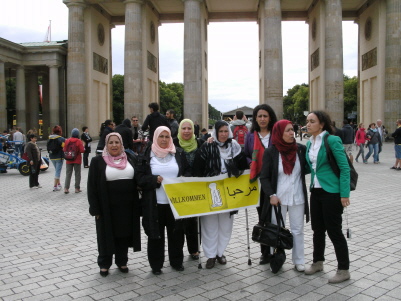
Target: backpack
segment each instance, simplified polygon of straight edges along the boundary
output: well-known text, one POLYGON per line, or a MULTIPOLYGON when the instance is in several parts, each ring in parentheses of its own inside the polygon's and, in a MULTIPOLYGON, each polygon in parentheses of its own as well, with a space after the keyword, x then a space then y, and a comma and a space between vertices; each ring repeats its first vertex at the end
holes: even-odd
POLYGON ((49 139, 47 143, 47 150, 49 154, 58 154, 61 150, 62 149, 61 144, 58 138, 53 138, 55 139, 49 139))
MULTIPOLYGON (((332 151, 327 142, 328 136, 330 135, 325 135, 324 140, 324 144, 326 149, 327 157, 327 158, 332 169, 338 178, 340 178, 340 172, 339 168, 332 151)), ((349 167, 350 167, 350 191, 354 191, 356 188, 357 183, 358 179, 358 174, 352 164, 348 156, 344 150, 344 153, 347 159, 349 167)))
POLYGON ((68 141, 68 142, 65 148, 66 149, 64 152, 64 158, 69 161, 71 161, 75 160, 79 152, 78 146, 77 146, 75 142, 68 141))
POLYGON ((235 127, 233 135, 234 139, 241 145, 244 145, 245 141, 245 137, 248 131, 247 127, 244 125, 239 125, 235 127))

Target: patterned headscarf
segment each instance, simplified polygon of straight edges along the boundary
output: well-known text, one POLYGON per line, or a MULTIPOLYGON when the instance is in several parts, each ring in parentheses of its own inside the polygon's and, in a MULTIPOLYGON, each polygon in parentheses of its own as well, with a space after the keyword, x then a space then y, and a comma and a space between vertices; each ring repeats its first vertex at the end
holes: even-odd
POLYGON ((122 138, 120 134, 116 132, 112 132, 107 135, 105 139, 105 146, 102 153, 102 156, 105 162, 108 166, 116 168, 121 170, 126 168, 127 161, 127 157, 123 144, 122 138), (110 154, 107 149, 109 140, 112 136, 116 136, 119 140, 121 145, 121 149, 122 151, 119 155, 115 156, 110 155, 110 154))
POLYGON ((193 131, 194 129, 194 125, 191 119, 183 119, 180 123, 178 130, 178 138, 180 146, 183 148, 186 153, 192 152, 193 151, 197 149, 197 141, 195 135, 193 134, 191 138, 188 140, 183 139, 181 134, 182 132, 182 128, 184 124, 185 123, 189 123, 193 131))
POLYGON ((176 154, 176 149, 173 142, 171 135, 171 132, 169 128, 165 126, 160 126, 156 128, 156 129, 153 136, 153 140, 154 140, 152 144, 151 149, 156 156, 160 158, 164 158, 170 153, 176 154), (158 145, 157 140, 160 135, 163 131, 167 131, 168 132, 170 136, 169 143, 167 148, 162 148, 158 145))

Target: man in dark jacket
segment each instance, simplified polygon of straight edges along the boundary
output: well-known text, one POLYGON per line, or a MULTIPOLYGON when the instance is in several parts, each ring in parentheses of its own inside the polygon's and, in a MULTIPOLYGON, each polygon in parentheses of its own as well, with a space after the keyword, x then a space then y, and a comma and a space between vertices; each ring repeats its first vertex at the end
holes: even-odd
POLYGON ((115 128, 115 132, 118 132, 121 136, 123 141, 123 145, 126 151, 134 153, 133 152, 133 138, 131 128, 131 123, 129 119, 125 119, 122 123, 115 128))
POLYGON ((174 110, 170 109, 166 111, 166 117, 169 123, 170 123, 171 135, 173 139, 177 137, 179 125, 176 119, 175 112, 174 110))
POLYGON ((170 125, 165 116, 161 115, 159 111, 159 105, 156 103, 150 103, 148 106, 150 110, 150 113, 146 118, 142 126, 142 131, 146 132, 149 128, 149 140, 153 140, 153 135, 156 128, 163 125, 164 126, 168 126, 166 127, 171 128, 170 125))
POLYGON ((353 162, 352 148, 354 141, 354 129, 349 124, 348 120, 344 120, 343 122, 342 135, 342 140, 345 152, 346 152, 349 157, 350 161, 353 162))

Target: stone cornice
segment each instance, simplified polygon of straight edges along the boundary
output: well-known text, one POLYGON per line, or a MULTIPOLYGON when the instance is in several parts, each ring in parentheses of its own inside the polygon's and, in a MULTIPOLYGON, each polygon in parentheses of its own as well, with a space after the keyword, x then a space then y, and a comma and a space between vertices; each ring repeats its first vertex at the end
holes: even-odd
POLYGON ((85 0, 63 0, 63 2, 67 7, 76 6, 80 6, 84 8, 88 5, 87 4, 85 0))

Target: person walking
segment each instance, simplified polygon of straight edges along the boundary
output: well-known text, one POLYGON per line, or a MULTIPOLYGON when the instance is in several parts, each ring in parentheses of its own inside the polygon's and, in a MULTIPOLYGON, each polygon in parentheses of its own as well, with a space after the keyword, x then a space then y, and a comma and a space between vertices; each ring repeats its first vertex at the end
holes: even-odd
POLYGON ((64 154, 63 150, 65 139, 62 135, 62 130, 61 126, 57 125, 52 128, 52 135, 50 135, 47 144, 47 150, 49 154, 49 157, 55 169, 55 172, 53 190, 54 192, 62 190, 62 188, 60 180, 62 168, 64 160, 64 154))
POLYGON ((39 148, 36 143, 37 141, 37 136, 33 134, 29 134, 28 137, 29 141, 25 147, 24 153, 25 152, 26 152, 29 158, 30 169, 29 180, 29 187, 32 188, 41 188, 43 187, 39 184, 38 179, 40 171, 41 159, 41 153, 39 148))
MULTIPOLYGON (((264 206, 281 206, 281 212, 285 223, 288 210, 290 228, 293 238, 292 261, 296 270, 300 272, 305 272, 304 251, 304 216, 306 216, 306 222, 309 223, 309 209, 305 179, 305 175, 308 171, 306 168, 306 147, 302 144, 297 144, 294 136, 295 131, 291 122, 287 120, 281 120, 275 123, 272 132, 272 145, 264 151, 263 160, 263 165, 260 177, 260 182, 264 192, 269 196, 270 204, 266 202, 264 206)), ((272 211, 272 223, 277 224, 276 216, 272 211)))
POLYGON ((150 113, 146 118, 141 128, 144 132, 149 130, 149 140, 153 140, 154 131, 155 131, 157 127, 162 126, 167 126, 170 130, 170 124, 166 118, 166 117, 159 113, 159 105, 156 103, 151 103, 148 105, 150 112, 150 113))
MULTIPOLYGON (((271 144, 271 132, 275 123, 277 122, 277 117, 272 107, 266 104, 262 104, 255 107, 253 111, 252 125, 250 131, 246 137, 244 149, 244 153, 247 159, 247 162, 251 170, 250 173, 250 182, 256 181, 259 177, 262 170, 263 161, 262 161, 264 152, 271 144)), ((260 244, 261 254, 259 264, 263 265, 270 262, 270 248, 260 244)), ((258 217, 260 218, 266 197, 267 198, 262 186, 261 188, 259 206, 257 209, 258 217)))
POLYGON ((75 193, 83 192, 80 188, 81 176, 81 168, 82 158, 81 153, 84 153, 84 147, 82 142, 79 138, 79 130, 76 128, 74 128, 71 133, 71 137, 66 140, 63 150, 66 161, 66 176, 64 188, 64 193, 67 194, 69 193, 70 184, 73 170, 75 175, 75 193))
POLYGON ((307 142, 306 161, 311 171, 310 192, 310 206, 311 222, 313 234, 313 262, 311 266, 305 270, 305 275, 311 275, 323 270, 323 263, 325 260, 325 247, 326 231, 334 247, 337 262, 337 271, 333 277, 329 278, 328 283, 339 283, 350 279, 350 275, 349 268, 350 264, 348 247, 347 242, 342 231, 342 216, 344 208, 350 205, 350 168, 343 147, 341 139, 335 135, 331 135, 333 131, 331 120, 329 115, 323 111, 312 111, 307 117, 307 124, 308 132, 312 135, 309 141, 307 142), (329 135, 327 139, 328 146, 332 151, 340 171, 340 177, 337 176, 332 169, 327 157, 325 144, 325 135, 329 135))
POLYGON ((343 122, 342 135, 343 136, 341 136, 344 148, 344 150, 348 156, 352 164, 353 162, 353 158, 352 149, 354 141, 354 129, 349 124, 348 120, 345 119, 343 122))
POLYGON ((358 125, 358 129, 355 136, 355 142, 359 150, 355 159, 355 160, 358 164, 358 159, 361 154, 363 161, 364 159, 364 150, 366 139, 366 134, 363 122, 358 125))
POLYGON ((89 168, 89 161, 88 159, 91 152, 91 145, 92 139, 89 133, 89 128, 86 126, 85 125, 82 129, 81 140, 82 140, 84 144, 84 148, 83 161, 84 168, 89 168))
MULTIPOLYGON (((227 122, 221 120, 215 123, 212 135, 213 142, 209 143, 204 143, 198 151, 195 156, 193 167, 193 175, 199 177, 209 177, 227 173, 229 178, 232 176, 239 177, 248 166, 246 158, 242 151, 241 146, 233 139, 233 135, 227 122)), ((216 260, 221 264, 226 264, 227 262, 224 252, 230 240, 232 232, 234 217, 231 215, 237 211, 207 215, 201 217, 201 236, 203 249, 206 257, 207 257, 206 268, 209 269, 214 268, 216 260)))
POLYGON ((369 150, 367 155, 366 155, 364 159, 364 163, 367 164, 368 160, 372 153, 373 151, 373 156, 374 164, 378 164, 379 162, 378 155, 379 145, 381 142, 381 138, 376 127, 375 123, 371 123, 366 134, 366 137, 368 141, 368 146, 369 150))

